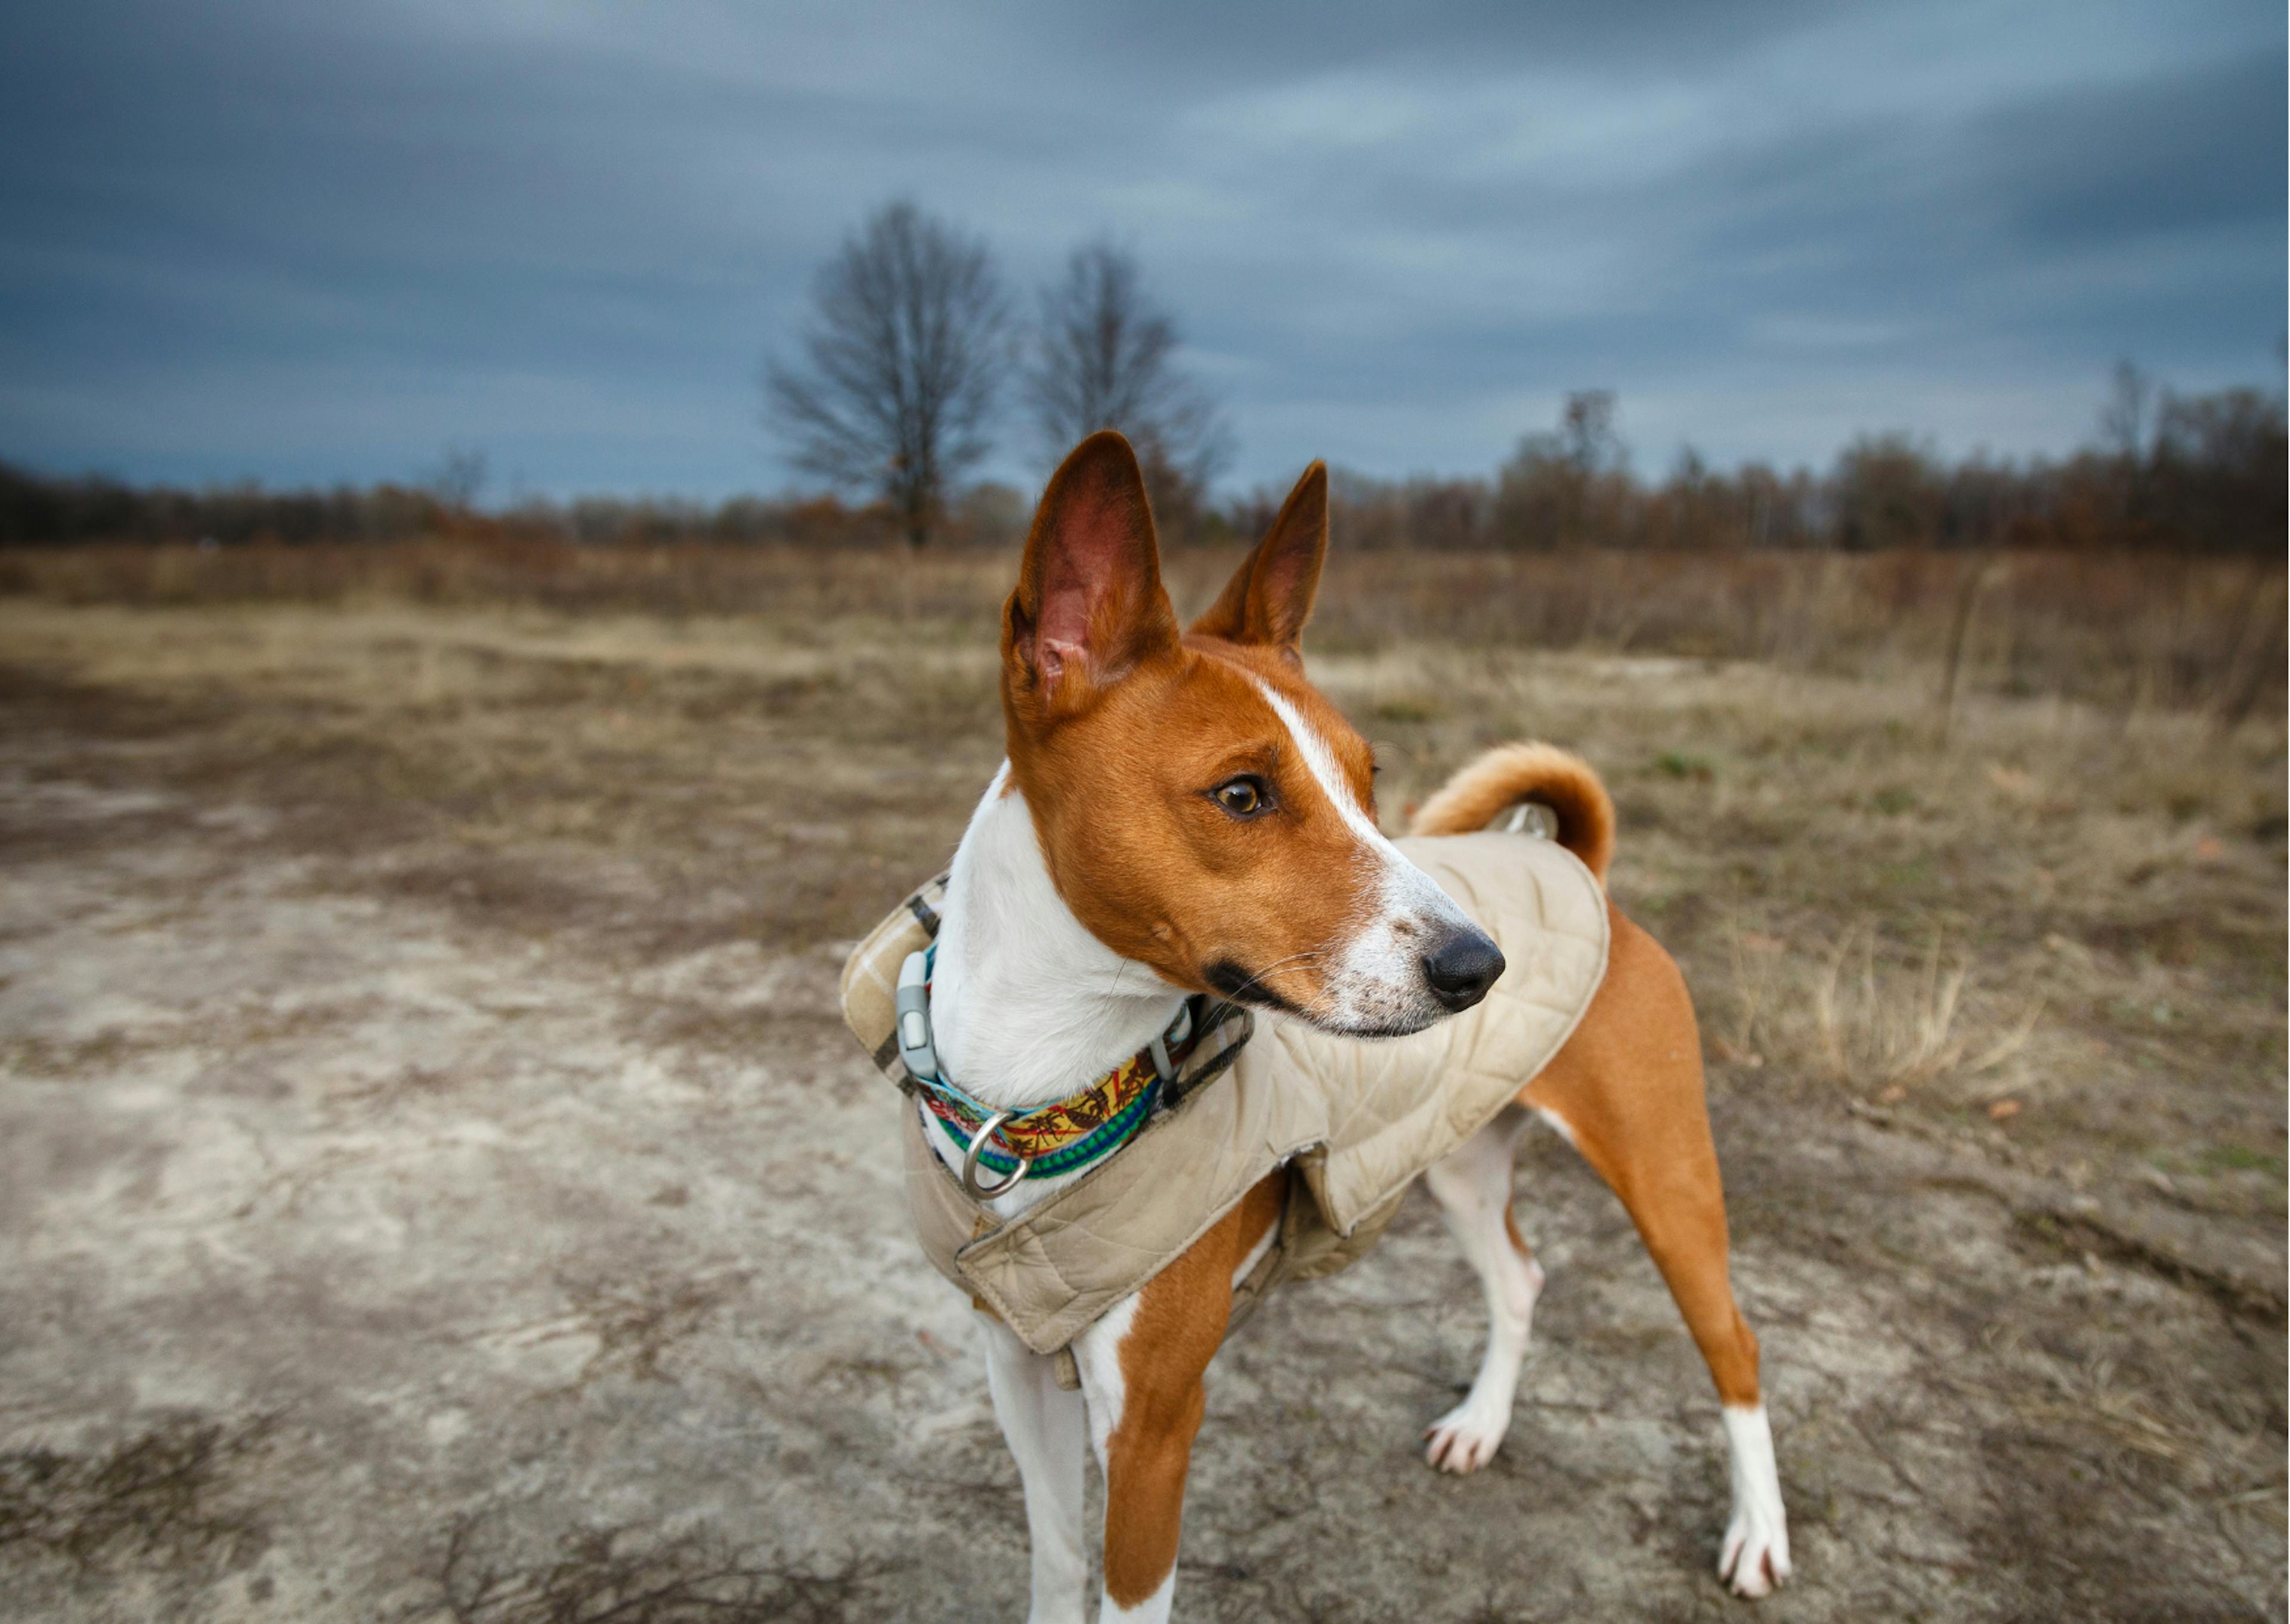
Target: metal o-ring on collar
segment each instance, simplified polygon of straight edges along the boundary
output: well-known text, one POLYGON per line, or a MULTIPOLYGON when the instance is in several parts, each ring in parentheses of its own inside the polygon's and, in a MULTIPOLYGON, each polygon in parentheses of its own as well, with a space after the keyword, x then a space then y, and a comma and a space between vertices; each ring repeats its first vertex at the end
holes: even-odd
POLYGON ((1015 1169, 994 1186, 981 1185, 977 1178, 980 1154, 987 1140, 1017 1113, 1009 1110, 997 1111, 981 1126, 967 1148, 961 1172, 962 1183, 968 1193, 979 1200, 989 1200, 1008 1193, 1025 1178, 1030 1166, 1030 1157, 1019 1156, 1015 1169))

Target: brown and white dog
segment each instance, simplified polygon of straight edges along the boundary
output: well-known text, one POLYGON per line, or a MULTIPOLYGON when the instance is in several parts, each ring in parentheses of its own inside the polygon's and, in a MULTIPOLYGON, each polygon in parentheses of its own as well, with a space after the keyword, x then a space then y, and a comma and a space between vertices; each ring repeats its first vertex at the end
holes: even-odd
MULTIPOLYGON (((931 1001, 940 1060, 976 1098, 999 1109, 1053 1101, 1149 1044, 1192 991, 1235 996, 1333 1033, 1372 1038, 1420 1030, 1476 1001, 1503 968, 1493 943, 1378 829, 1370 747, 1306 680, 1298 647, 1327 547, 1325 470, 1315 464, 1213 608, 1181 631, 1161 582, 1155 532, 1136 460, 1122 437, 1103 432, 1080 444, 1047 484, 1004 617, 1000 661, 1008 756, 971 820, 950 868, 931 1001)), ((1733 1508, 1717 1567, 1740 1595, 1759 1596, 1790 1573, 1786 1523, 1759 1387, 1758 1345, 1733 1300, 1724 1196, 1706 1115, 1695 1016, 1678 969, 1657 942, 1609 904, 1612 944, 1605 980, 1573 1035, 1495 1121, 1429 1172, 1425 1180, 1483 1283, 1493 1321, 1485 1359, 1465 1402, 1426 1429, 1431 1466, 1467 1473, 1489 1461, 1505 1433, 1542 1273, 1511 1220, 1512 1148, 1531 1112, 1551 1123, 1621 1196, 1715 1378, 1731 1451, 1733 1508)), ((1031 1542, 1032 1624, 1079 1624, 1085 1604, 1084 1451, 1094 1449, 1106 1482, 1101 1620, 1168 1617, 1190 1445, 1204 1412, 1204 1373, 1224 1336, 1232 1290, 1272 1243, 1286 1174, 1276 1172, 1142 1290, 1117 1305, 1074 1343, 1079 1393, 997 1321, 987 1321, 989 1380, 999 1420, 1021 1468, 1031 1542)), ((1603 879, 1613 837, 1611 803, 1588 767, 1558 751, 1525 747, 1484 758, 1424 806, 1415 833, 1463 832, 1529 797, 1557 809, 1561 838, 1603 879)), ((991 1204, 1006 1217, 1060 1187, 1054 1178, 1029 1180, 991 1204)))

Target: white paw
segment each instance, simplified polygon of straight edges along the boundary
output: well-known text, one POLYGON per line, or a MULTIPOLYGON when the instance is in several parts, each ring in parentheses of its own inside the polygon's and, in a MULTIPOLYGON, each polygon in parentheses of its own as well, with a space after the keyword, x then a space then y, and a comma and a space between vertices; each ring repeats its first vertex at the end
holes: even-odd
POLYGON ((1789 1580, 1791 1570, 1786 1517, 1776 1470, 1774 1448, 1766 1414, 1761 1405, 1725 1408, 1724 1419, 1730 1448, 1733 1510, 1718 1563, 1718 1574, 1737 1595, 1752 1599, 1763 1597, 1789 1580))
POLYGON ((1762 1598, 1790 1579, 1791 1572, 1786 1523, 1780 1516, 1768 1515, 1763 1508, 1737 1507, 1727 1528, 1718 1564, 1718 1576, 1739 1596, 1751 1599, 1762 1598))
POLYGON ((1460 1475, 1473 1472, 1492 1460, 1509 1428, 1508 1404, 1501 1415, 1493 1414, 1493 1406, 1468 1400, 1425 1428, 1427 1462, 1434 1468, 1460 1475))

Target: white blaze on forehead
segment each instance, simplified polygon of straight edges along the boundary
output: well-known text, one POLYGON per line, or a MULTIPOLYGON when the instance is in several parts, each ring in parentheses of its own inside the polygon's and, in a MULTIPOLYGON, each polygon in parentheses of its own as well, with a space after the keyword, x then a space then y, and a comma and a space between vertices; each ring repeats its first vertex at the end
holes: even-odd
POLYGON ((1326 742, 1293 706, 1262 679, 1252 675, 1249 678, 1285 727, 1313 778, 1349 828, 1362 839, 1397 858, 1398 854, 1368 817, 1326 742))
POLYGON ((1379 882, 1361 914, 1355 916, 1309 1017, 1324 1028, 1365 1035, 1419 1031, 1447 1012, 1431 996, 1421 966, 1427 927, 1437 932, 1469 930, 1472 924, 1452 898, 1384 836, 1352 789, 1326 740, 1271 685, 1252 675, 1250 679, 1288 732, 1304 765, 1377 871, 1379 882))
POLYGON ((1381 862, 1386 875, 1388 910, 1417 909, 1460 927, 1469 924, 1451 899, 1384 836, 1358 800, 1328 743, 1295 707, 1262 679, 1251 675, 1252 681, 1288 732, 1312 777, 1347 825, 1381 862))

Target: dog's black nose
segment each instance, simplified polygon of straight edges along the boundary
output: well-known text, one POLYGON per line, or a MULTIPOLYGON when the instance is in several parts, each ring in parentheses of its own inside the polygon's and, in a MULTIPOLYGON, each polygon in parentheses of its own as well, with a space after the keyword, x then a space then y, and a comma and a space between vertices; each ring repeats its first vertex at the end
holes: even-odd
POLYGON ((1437 1000, 1450 1012, 1461 1012, 1478 1003, 1506 968, 1506 960, 1492 939, 1474 928, 1455 934, 1421 961, 1424 976, 1437 1000))

